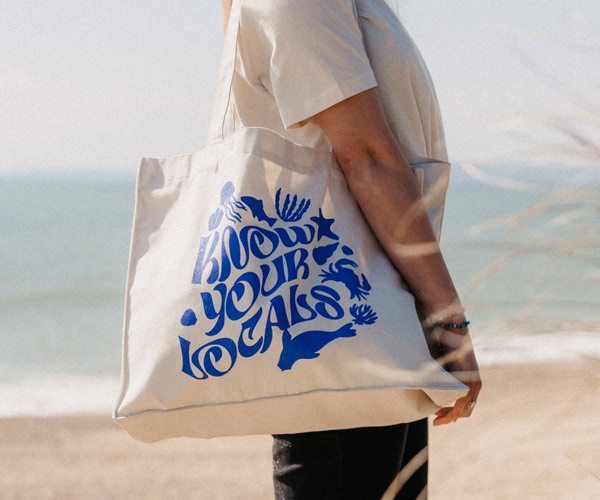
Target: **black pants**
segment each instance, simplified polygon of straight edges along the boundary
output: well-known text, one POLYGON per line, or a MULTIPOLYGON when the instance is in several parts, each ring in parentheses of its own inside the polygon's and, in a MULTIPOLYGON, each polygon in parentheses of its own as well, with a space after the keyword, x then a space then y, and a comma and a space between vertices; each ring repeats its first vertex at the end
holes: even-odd
MULTIPOLYGON (((273 455, 275 498, 279 500, 379 500, 402 469, 415 455, 427 447, 428 435, 427 418, 410 423, 388 426, 281 435, 274 435, 273 455)), ((427 486, 427 462, 425 461, 410 478, 396 496, 395 500, 415 500, 427 486)))

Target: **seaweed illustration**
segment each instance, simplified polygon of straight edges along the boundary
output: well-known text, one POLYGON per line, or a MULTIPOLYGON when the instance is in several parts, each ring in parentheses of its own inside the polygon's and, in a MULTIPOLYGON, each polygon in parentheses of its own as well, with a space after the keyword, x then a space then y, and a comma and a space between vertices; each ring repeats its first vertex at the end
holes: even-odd
POLYGON ((310 206, 310 200, 303 198, 297 207, 298 198, 295 194, 290 203, 290 195, 286 195, 283 207, 280 206, 281 188, 276 192, 276 210, 280 219, 285 222, 298 222, 306 212, 310 206))
POLYGON ((370 306, 365 304, 359 306, 356 304, 350 307, 350 313, 354 318, 353 322, 357 325, 370 325, 375 323, 378 319, 376 314, 370 306))

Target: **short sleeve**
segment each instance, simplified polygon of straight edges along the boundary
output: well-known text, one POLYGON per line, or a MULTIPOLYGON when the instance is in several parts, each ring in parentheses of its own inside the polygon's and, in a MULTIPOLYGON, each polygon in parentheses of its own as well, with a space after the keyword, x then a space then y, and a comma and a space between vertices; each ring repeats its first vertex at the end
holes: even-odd
POLYGON ((262 82, 274 96, 284 127, 290 128, 345 99, 377 85, 364 45, 357 15, 353 0, 262 0, 260 12, 255 12, 269 55, 264 59, 268 64, 262 82))

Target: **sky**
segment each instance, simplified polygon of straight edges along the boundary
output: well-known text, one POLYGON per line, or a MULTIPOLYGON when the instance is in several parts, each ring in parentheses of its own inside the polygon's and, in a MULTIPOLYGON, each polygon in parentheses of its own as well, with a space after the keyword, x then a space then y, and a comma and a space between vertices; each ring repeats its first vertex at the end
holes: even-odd
MULTIPOLYGON (((222 46, 220 0, 151 0, 59 1, 3 0, 0 10, 0 172, 60 171, 65 170, 135 172, 142 156, 164 157, 190 153, 204 148, 222 46)), ((453 163, 495 164, 514 162, 533 165, 555 163, 565 155, 567 164, 599 164, 574 146, 575 138, 600 142, 600 2, 596 0, 398 0, 399 14, 426 59, 435 83, 445 123, 450 158, 453 163)))

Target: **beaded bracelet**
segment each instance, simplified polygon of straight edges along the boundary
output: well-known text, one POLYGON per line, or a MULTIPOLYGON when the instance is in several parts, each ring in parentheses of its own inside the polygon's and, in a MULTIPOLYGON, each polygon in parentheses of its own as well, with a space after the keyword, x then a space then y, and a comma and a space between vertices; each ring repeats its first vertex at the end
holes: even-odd
POLYGON ((441 343, 441 338, 440 329, 455 328, 466 328, 470 323, 469 320, 459 324, 455 323, 437 323, 431 326, 429 330, 430 336, 432 333, 438 345, 442 344, 441 343))
POLYGON ((447 313, 440 317, 436 317, 432 315, 425 319, 422 323, 424 327, 429 328, 435 326, 441 326, 437 324, 440 323, 446 319, 459 314, 463 314, 465 311, 465 309, 461 307, 460 309, 447 313))
POLYGON ((447 323, 443 324, 439 323, 434 324, 433 327, 448 328, 466 328, 470 324, 469 320, 459 324, 455 323, 447 323))

